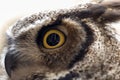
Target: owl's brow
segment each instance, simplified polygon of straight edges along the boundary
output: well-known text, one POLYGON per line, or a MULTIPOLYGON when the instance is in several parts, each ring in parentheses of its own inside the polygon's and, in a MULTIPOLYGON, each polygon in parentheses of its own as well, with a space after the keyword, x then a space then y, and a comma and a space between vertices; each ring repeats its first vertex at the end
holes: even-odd
MULTIPOLYGON (((90 4, 86 5, 87 7, 88 8, 80 9, 82 8, 68 10, 68 12, 58 15, 58 19, 65 18, 73 18, 73 19, 77 17, 80 19, 89 18, 97 18, 103 14, 106 10, 107 8, 103 6, 96 4, 90 4)), ((78 7, 79 7, 79 6, 78 5, 78 7)))

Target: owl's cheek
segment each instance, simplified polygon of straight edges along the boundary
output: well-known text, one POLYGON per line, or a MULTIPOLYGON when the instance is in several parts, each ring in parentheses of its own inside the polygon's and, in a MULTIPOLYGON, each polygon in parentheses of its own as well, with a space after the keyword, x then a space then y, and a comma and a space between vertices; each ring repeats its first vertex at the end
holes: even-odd
POLYGON ((46 73, 44 72, 47 72, 47 68, 46 71, 44 68, 46 67, 42 68, 44 67, 40 67, 33 65, 35 66, 26 67, 28 66, 24 67, 20 67, 15 70, 12 72, 11 71, 11 75, 10 79, 13 80, 38 80, 36 79, 40 80, 43 80, 43 77, 45 80, 46 76, 46 73))

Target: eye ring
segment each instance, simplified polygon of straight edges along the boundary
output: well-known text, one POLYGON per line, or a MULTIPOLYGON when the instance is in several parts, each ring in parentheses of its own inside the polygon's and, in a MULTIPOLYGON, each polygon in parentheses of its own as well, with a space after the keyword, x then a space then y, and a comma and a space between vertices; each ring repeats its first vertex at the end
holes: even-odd
POLYGON ((52 49, 57 48, 63 45, 65 41, 65 35, 63 34, 64 33, 59 30, 53 29, 54 30, 50 30, 46 32, 43 38, 43 46, 48 49, 52 49))

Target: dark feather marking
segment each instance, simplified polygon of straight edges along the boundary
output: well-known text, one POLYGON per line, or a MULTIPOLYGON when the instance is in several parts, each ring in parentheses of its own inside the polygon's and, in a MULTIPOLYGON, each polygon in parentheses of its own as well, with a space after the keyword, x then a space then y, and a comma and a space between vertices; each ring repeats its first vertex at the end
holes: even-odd
POLYGON ((76 55, 69 65, 68 68, 72 68, 76 62, 81 61, 82 61, 85 55, 86 55, 90 45, 93 43, 94 39, 94 34, 92 29, 90 29, 88 25, 87 26, 84 22, 80 23, 82 24, 82 28, 83 26, 84 28, 87 33, 87 37, 85 38, 87 38, 86 42, 82 44, 82 48, 78 54, 79 55, 76 55))
POLYGON ((79 74, 78 73, 70 72, 68 75, 67 73, 65 77, 61 77, 57 80, 73 80, 73 78, 75 78, 79 77, 79 74))

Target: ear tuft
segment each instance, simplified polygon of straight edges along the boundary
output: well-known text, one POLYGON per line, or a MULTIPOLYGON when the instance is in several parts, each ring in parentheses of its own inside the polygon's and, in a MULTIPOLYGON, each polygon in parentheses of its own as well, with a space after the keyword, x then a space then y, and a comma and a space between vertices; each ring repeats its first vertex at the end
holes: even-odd
POLYGON ((104 14, 102 14, 99 20, 101 20, 99 22, 105 23, 114 22, 120 20, 120 10, 108 9, 107 9, 104 14))
POLYGON ((120 0, 115 0, 117 1, 113 1, 107 2, 109 1, 105 2, 103 2, 99 5, 106 7, 106 11, 104 13, 104 15, 103 13, 99 19, 99 22, 105 23, 114 22, 120 20, 120 0))
POLYGON ((115 9, 113 8, 117 9, 120 9, 120 0, 105 0, 100 4, 109 8, 115 9))

